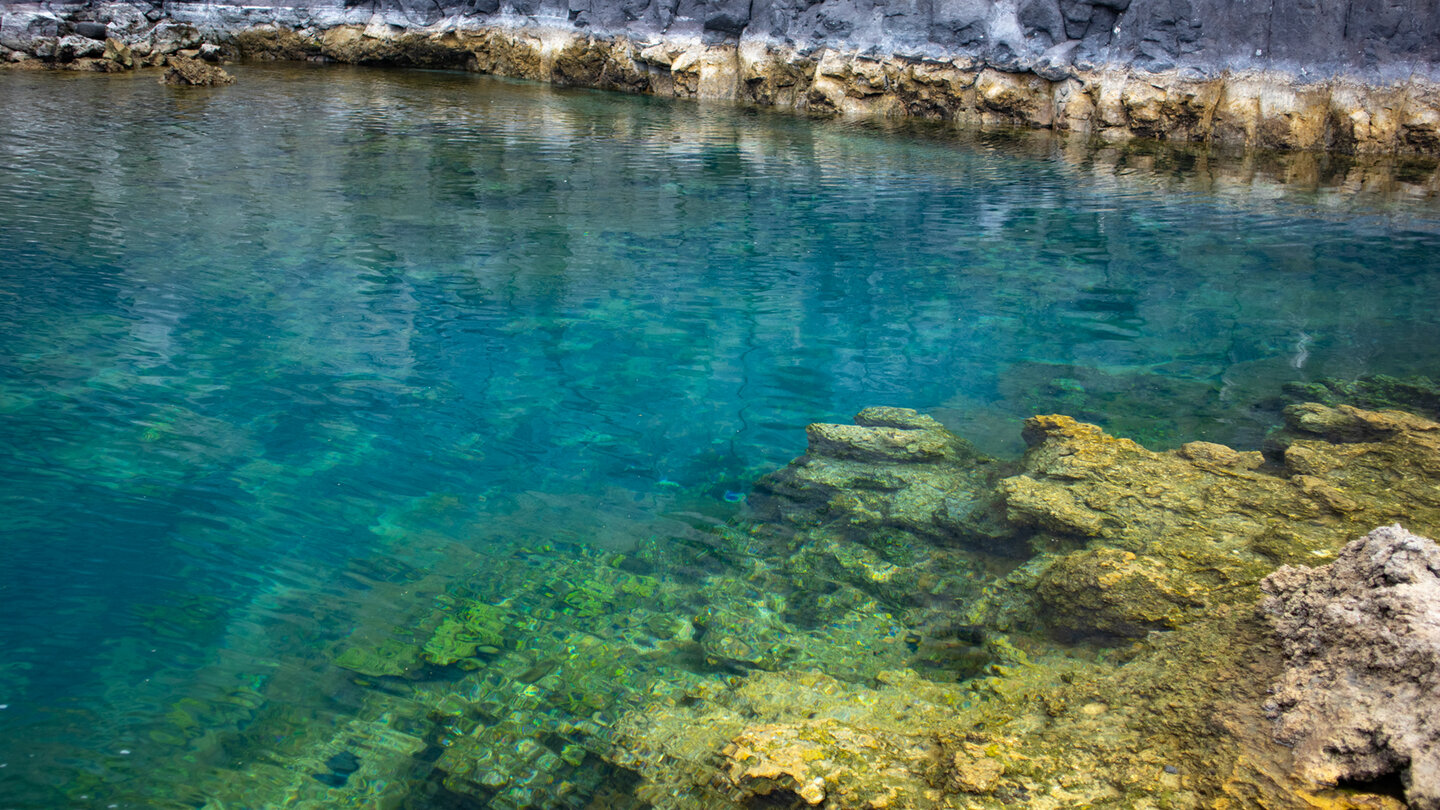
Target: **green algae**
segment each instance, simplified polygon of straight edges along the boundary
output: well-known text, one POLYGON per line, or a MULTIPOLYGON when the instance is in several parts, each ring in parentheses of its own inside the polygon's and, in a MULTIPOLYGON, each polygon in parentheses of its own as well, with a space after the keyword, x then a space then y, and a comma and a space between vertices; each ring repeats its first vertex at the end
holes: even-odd
MULTIPOLYGON (((505 631, 510 622, 510 618, 505 610, 496 606, 479 603, 470 603, 452 617, 446 617, 423 646, 423 658, 437 665, 445 666, 464 660, 469 660, 481 653, 489 655, 498 653, 505 643, 505 631)), ((470 661, 470 666, 479 666, 476 662, 470 661)))
POLYGON ((1397 409, 1418 414, 1433 419, 1440 419, 1440 385, 1427 377, 1419 376, 1399 377, 1381 374, 1349 379, 1328 378, 1311 382, 1291 382, 1283 386, 1284 394, 1295 403, 1312 402, 1330 406, 1349 405, 1369 410, 1397 409))
POLYGON ((384 639, 375 644, 361 644, 347 648, 336 657, 335 661, 337 665, 364 675, 379 677, 390 676, 402 676, 413 670, 420 662, 420 655, 414 644, 396 639, 384 639))

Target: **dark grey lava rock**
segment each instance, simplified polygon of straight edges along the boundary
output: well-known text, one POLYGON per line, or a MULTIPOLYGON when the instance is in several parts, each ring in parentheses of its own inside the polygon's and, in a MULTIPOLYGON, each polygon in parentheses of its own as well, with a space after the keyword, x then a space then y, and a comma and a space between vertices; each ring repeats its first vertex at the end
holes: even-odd
POLYGON ((1278 719, 1276 738, 1293 746, 1297 775, 1319 784, 1334 785, 1341 781, 1365 781, 1400 772, 1411 807, 1429 810, 1440 808, 1440 545, 1395 526, 1380 528, 1346 546, 1331 565, 1314 569, 1284 566, 1261 583, 1269 596, 1263 606, 1282 642, 1287 667, 1267 709, 1278 719))
POLYGON ((74 33, 82 37, 94 40, 104 41, 108 36, 108 28, 105 24, 92 22, 79 22, 74 24, 74 33))
POLYGON ((1231 0, 933 0, 898 2, 879 0, 271 0, 200 2, 144 0, 106 0, 84 4, 32 3, 22 15, 0 15, 0 45, 34 54, 51 45, 35 40, 42 32, 26 30, 34 19, 53 26, 75 13, 110 22, 65 21, 63 31, 43 34, 51 38, 68 33, 97 40, 116 35, 132 45, 149 36, 161 54, 196 46, 200 39, 166 30, 166 19, 196 24, 212 37, 268 21, 296 29, 363 23, 378 13, 389 23, 415 29, 451 20, 463 26, 525 23, 581 29, 598 36, 622 36, 640 40, 695 36, 710 42, 763 39, 812 51, 826 47, 945 60, 958 56, 1005 70, 1033 71, 1058 80, 1073 66, 1123 66, 1155 71, 1178 68, 1214 75, 1234 69, 1276 69, 1314 78, 1347 73, 1400 81, 1414 74, 1435 75, 1440 61, 1440 0, 1354 0, 1344 3, 1317 3, 1312 0, 1269 0, 1242 3, 1231 0), (142 18, 161 25, 150 35, 124 22, 142 18))

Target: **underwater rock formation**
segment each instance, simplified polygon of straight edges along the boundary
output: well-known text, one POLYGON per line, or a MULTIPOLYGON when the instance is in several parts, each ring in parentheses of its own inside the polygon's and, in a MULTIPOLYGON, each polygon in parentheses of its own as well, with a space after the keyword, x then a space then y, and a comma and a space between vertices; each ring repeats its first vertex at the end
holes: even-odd
POLYGON ((1347 545, 1332 564, 1314 569, 1283 566, 1261 584, 1270 597, 1263 604, 1283 645, 1286 667, 1268 707, 1278 719, 1276 737, 1295 747, 1295 765, 1302 777, 1320 784, 1370 781, 1394 772, 1402 772, 1407 802, 1414 808, 1440 808, 1440 549, 1433 540, 1409 533, 1397 525, 1378 529, 1347 545))
MULTIPOLYGON (((1434 672, 1389 641, 1424 641, 1400 626, 1380 637, 1313 600, 1347 595, 1370 627, 1385 604, 1410 609, 1392 587, 1289 568, 1275 574, 1279 635, 1258 609, 1261 580, 1281 564, 1327 563, 1378 584, 1388 570, 1436 579, 1435 548, 1404 541, 1386 557, 1340 549, 1385 515, 1430 533, 1440 524, 1440 424, 1406 413, 1309 404, 1292 407, 1270 457, 1202 442, 1160 454, 1065 416, 1037 416, 1025 422, 1026 456, 1010 463, 986 459, 931 418, 906 409, 866 409, 852 425, 813 425, 807 455, 768 477, 754 500, 764 521, 647 538, 626 554, 545 543, 477 553, 446 540, 444 564, 468 571, 464 577, 378 562, 356 569, 376 614, 325 636, 326 659, 256 682, 240 704, 178 701, 157 741, 171 739, 172 769, 221 804, 549 807, 694 810, 754 807, 876 808, 1137 807, 1401 808, 1357 757, 1373 754, 1389 768, 1434 754, 1429 717, 1380 717, 1391 740, 1350 734, 1367 722, 1343 711, 1370 705, 1311 683, 1386 676, 1356 667, 1372 649, 1396 662, 1389 673, 1435 692, 1434 672), (315 724, 290 694, 318 683, 351 706, 338 723, 315 724), (1296 747, 1275 741, 1273 707, 1296 747), (1348 641, 1336 657, 1315 631, 1348 641)), ((427 519, 386 518, 375 529, 411 544, 454 499, 434 496, 406 507, 427 519)), ((1431 782, 1411 772, 1412 801, 1421 807, 1431 782)))
POLYGON ((1037 416, 1026 421, 1022 435, 1030 446, 1019 466, 987 460, 932 419, 904 409, 866 409, 852 425, 811 425, 808 454, 759 482, 752 500, 759 519, 795 526, 803 539, 790 550, 791 563, 874 593, 898 609, 918 592, 966 598, 958 582, 942 587, 928 570, 995 565, 995 558, 1035 556, 1002 592, 1034 592, 1033 600, 1051 630, 1064 637, 1136 637, 1181 625, 1220 605, 1254 601, 1254 585, 1278 564, 1325 561, 1361 528, 1405 519, 1426 530, 1440 526, 1440 496, 1431 485, 1440 475, 1440 424, 1408 413, 1305 404, 1285 410, 1286 429, 1271 439, 1269 461, 1258 451, 1238 452, 1214 443, 1194 442, 1161 454, 1065 416, 1037 416))
POLYGON ((1011 520, 1032 526, 1054 547, 1086 546, 1063 554, 1039 578, 1038 595, 1053 628, 1074 635, 1141 635, 1150 630, 1174 627, 1218 605, 1253 599, 1253 585, 1276 564, 1327 560, 1358 528, 1404 519, 1427 530, 1440 525, 1440 495, 1432 484, 1440 474, 1440 424, 1396 411, 1374 412, 1309 404, 1286 409, 1287 432, 1296 437, 1268 466, 1258 452, 1239 453, 1218 445, 1194 442, 1168 453, 1156 453, 1063 416, 1034 417, 1026 422, 1027 451, 1021 474, 1000 482, 1011 520))
POLYGON ((1370 410, 1395 409, 1417 414, 1433 420, 1440 419, 1440 386, 1424 377, 1399 378, 1387 375, 1374 375, 1353 380, 1327 379, 1309 383, 1293 382, 1283 386, 1284 392, 1295 400, 1295 404, 1317 403, 1333 407, 1344 404, 1370 410))
POLYGON ((196 59, 178 55, 172 55, 166 59, 166 70, 161 80, 166 84, 184 86, 210 86, 232 84, 235 78, 223 69, 196 59))
POLYGON ((775 806, 822 806, 828 808, 935 807, 943 791, 933 786, 963 780, 979 793, 995 789, 999 767, 957 758, 933 731, 948 724, 955 706, 965 699, 965 691, 955 684, 934 683, 905 671, 880 673, 876 687, 845 683, 816 672, 760 673, 725 688, 700 691, 678 705, 655 705, 622 721, 614 759, 648 778, 638 795, 660 808, 703 808, 749 806, 755 802, 773 802, 775 806), (712 752, 719 752, 718 765, 706 763, 712 752))
POLYGON ((976 451, 969 443, 947 431, 937 420, 905 408, 876 408, 863 409, 855 418, 855 425, 813 424, 807 427, 809 449, 804 457, 757 482, 751 503, 760 519, 811 525, 839 522, 863 534, 891 528, 934 543, 968 546, 985 553, 1028 556, 1029 548, 1015 541, 1013 528, 1003 523, 983 498, 1000 466, 976 451))
POLYGON ((725 98, 828 114, 929 118, 978 125, 1020 125, 1126 137, 1367 153, 1440 153, 1440 16, 1427 0, 1330 6, 1299 3, 1234 4, 1223 0, 1040 0, 883 4, 838 0, 812 2, 708 0, 604 3, 591 0, 443 0, 426 4, 405 0, 296 0, 292 3, 152 3, 130 0, 79 5, 42 2, 0 4, 0 62, 34 62, 74 69, 101 69, 102 37, 114 37, 144 62, 206 43, 245 56, 458 68, 567 84, 680 97, 725 98))
MULTIPOLYGON (((626 716, 611 760, 643 776, 638 793, 664 807, 740 806, 752 799, 799 807, 1064 807, 1103 802, 1164 806, 1397 807, 1395 801, 1355 785, 1334 789, 1336 779, 1367 779, 1373 772, 1318 778, 1297 765, 1306 752, 1275 742, 1266 686, 1285 679, 1281 647, 1257 611, 1261 580, 1279 564, 1330 561, 1365 524, 1402 512, 1413 525, 1440 526, 1440 453, 1433 439, 1440 425, 1413 414, 1307 404, 1286 410, 1285 449, 1273 458, 1199 441, 1160 454, 1065 416, 1037 416, 1024 423, 1028 452, 1017 465, 984 460, 927 417, 899 409, 867 410, 851 426, 811 425, 808 454, 764 480, 756 508, 794 533, 779 552, 807 561, 842 559, 855 545, 873 551, 874 536, 900 532, 908 544, 932 546, 913 556, 917 569, 974 558, 976 536, 945 527, 945 502, 998 509, 1010 553, 1031 555, 1028 561, 971 589, 941 587, 950 607, 912 608, 908 619, 948 612, 956 627, 975 628, 986 655, 951 673, 880 673, 878 684, 828 684, 821 676, 753 672, 675 703, 655 704, 626 716), (894 688, 911 689, 915 715, 885 714, 894 688), (872 771, 847 764, 869 760, 872 771)), ((824 571, 847 583, 844 566, 836 562, 824 571)))

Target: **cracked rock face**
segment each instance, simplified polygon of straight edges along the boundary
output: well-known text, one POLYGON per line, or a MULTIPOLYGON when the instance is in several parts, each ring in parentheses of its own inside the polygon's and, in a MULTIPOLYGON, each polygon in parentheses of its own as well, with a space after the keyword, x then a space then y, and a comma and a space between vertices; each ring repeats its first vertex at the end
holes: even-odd
POLYGON ((255 4, 104 0, 92 3, 0 2, 0 62, 109 72, 133 65, 101 57, 104 36, 133 51, 139 65, 157 65, 165 55, 209 45, 247 58, 334 61, 459 69, 580 86, 684 98, 720 98, 795 109, 818 115, 914 117, 982 126, 1024 126, 1095 134, 1111 140, 1133 136, 1276 149, 1331 150, 1356 153, 1440 153, 1440 19, 1431 0, 1399 0, 1389 3, 1235 3, 1228 0, 951 0, 883 4, 874 0, 315 0, 261 0, 255 4))
POLYGON ((1283 566, 1261 584, 1270 597, 1263 604, 1283 645, 1287 666, 1267 708, 1277 719, 1276 738, 1294 746, 1296 771, 1300 777, 1327 786, 1343 781, 1363 782, 1400 771, 1411 807, 1440 809, 1440 546, 1397 525, 1375 530, 1346 546, 1331 565, 1313 569, 1283 566))

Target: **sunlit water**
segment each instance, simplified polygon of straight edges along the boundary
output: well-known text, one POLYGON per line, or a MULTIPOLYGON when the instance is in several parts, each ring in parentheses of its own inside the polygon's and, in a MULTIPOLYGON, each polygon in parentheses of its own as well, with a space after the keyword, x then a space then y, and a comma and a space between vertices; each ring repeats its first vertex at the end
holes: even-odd
POLYGON ((465 570, 465 552, 558 541, 616 550, 738 517, 751 480, 804 451, 803 427, 880 403, 922 408, 993 452, 1015 452, 1021 416, 1065 410, 1157 447, 1197 438, 1258 446, 1284 382, 1370 373, 1440 373, 1440 228, 1432 202, 1365 199, 1358 210, 1324 192, 1199 191, 1186 177, 1100 169, 1031 138, 888 131, 717 107, 540 87, 455 74, 250 67, 228 89, 176 91, 139 78, 0 73, 0 793, 0 807, 203 805, 174 767, 236 721, 205 706, 293 701, 318 722, 340 723, 359 699, 327 688, 279 693, 272 685, 286 671, 346 682, 317 650, 360 623, 415 612, 402 589, 374 588, 386 565, 465 570))

